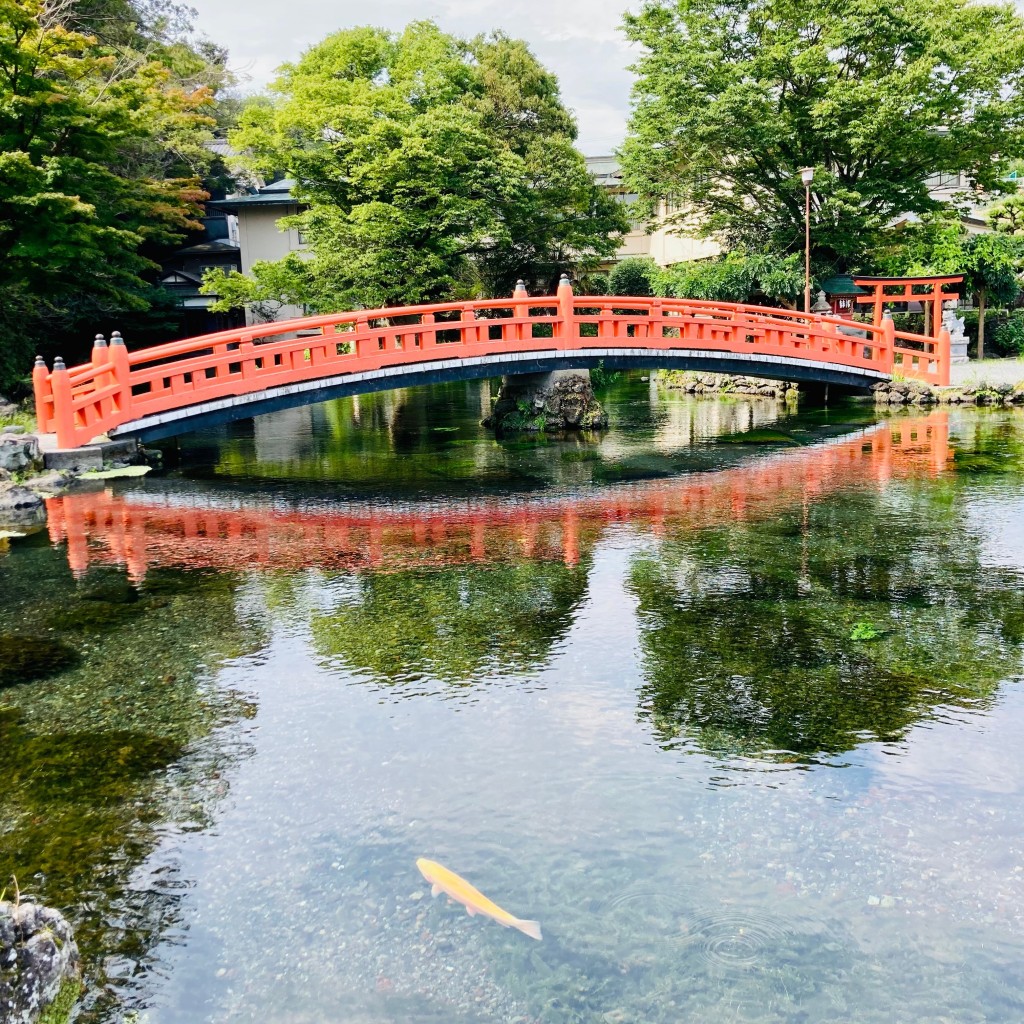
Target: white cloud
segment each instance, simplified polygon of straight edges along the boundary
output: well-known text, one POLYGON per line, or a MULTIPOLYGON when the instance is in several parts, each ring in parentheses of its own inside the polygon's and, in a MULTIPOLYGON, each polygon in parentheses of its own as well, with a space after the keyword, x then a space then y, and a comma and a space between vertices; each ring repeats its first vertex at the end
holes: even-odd
POLYGON ((465 36, 499 29, 527 41, 539 59, 558 76, 565 104, 576 112, 580 127, 580 146, 587 154, 608 153, 620 143, 625 130, 631 75, 626 69, 634 57, 620 29, 624 0, 559 0, 558 4, 531 0, 434 0, 425 4, 406 0, 387 0, 374 6, 343 0, 333 3, 323 0, 249 0, 242 14, 237 4, 221 0, 190 0, 198 12, 197 30, 229 48, 232 67, 248 77, 250 88, 264 88, 280 64, 291 61, 330 32, 355 25, 370 24, 394 30, 415 19, 434 18, 444 30, 465 36))

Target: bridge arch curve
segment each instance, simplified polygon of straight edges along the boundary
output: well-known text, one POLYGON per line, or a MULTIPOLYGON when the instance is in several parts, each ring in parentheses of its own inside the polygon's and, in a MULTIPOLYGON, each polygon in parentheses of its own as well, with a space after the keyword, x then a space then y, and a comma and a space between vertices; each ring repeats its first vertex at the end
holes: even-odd
POLYGON ((575 296, 566 278, 555 296, 531 297, 520 287, 511 298, 350 312, 241 328, 130 352, 118 337, 94 347, 90 362, 67 370, 59 359, 51 372, 38 360, 33 376, 39 430, 55 434, 60 448, 76 448, 103 434, 154 440, 218 423, 348 395, 447 381, 601 366, 611 369, 672 368, 864 387, 891 379, 894 372, 936 384, 949 383, 949 334, 933 338, 896 331, 889 317, 880 326, 765 307, 665 298, 575 296))

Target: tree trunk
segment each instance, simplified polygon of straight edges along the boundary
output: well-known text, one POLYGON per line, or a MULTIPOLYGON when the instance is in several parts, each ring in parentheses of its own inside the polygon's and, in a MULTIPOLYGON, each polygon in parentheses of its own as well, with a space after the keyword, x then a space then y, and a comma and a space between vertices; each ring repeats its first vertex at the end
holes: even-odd
POLYGON ((923 323, 923 334, 926 338, 931 336, 931 303, 926 301, 922 301, 923 323))
POLYGON ((978 332, 977 359, 980 360, 984 358, 984 337, 985 315, 985 289, 978 289, 978 332))

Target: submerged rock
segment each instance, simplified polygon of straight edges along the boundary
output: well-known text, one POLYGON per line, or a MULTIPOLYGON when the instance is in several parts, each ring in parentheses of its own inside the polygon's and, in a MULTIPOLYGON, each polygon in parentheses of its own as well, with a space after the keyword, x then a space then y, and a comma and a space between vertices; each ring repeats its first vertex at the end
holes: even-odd
POLYGON ((76 994, 79 983, 79 953, 70 925, 61 913, 53 909, 26 902, 0 902, 0 1019, 7 1024, 34 1024, 69 986, 76 994))
POLYGON ((75 665, 80 658, 74 649, 59 641, 48 637, 38 637, 0 633, 0 689, 46 677, 75 665))
POLYGON ((8 481, 0 481, 0 512, 7 512, 20 514, 34 511, 42 506, 43 500, 36 492, 24 486, 8 481))

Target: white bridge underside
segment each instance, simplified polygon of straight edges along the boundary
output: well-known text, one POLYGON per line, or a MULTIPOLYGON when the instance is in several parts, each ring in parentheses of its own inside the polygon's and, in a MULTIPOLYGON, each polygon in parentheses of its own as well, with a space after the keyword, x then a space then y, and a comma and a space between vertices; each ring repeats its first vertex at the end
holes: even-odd
POLYGON ((338 375, 202 402, 175 410, 140 418, 110 430, 111 438, 134 437, 144 441, 165 438, 222 423, 351 395, 444 382, 567 369, 588 369, 601 365, 610 370, 645 369, 673 369, 734 374, 781 380, 832 384, 861 389, 892 378, 888 373, 817 360, 788 358, 771 355, 692 349, 661 350, 617 347, 566 351, 555 350, 508 353, 476 357, 443 359, 338 375))

